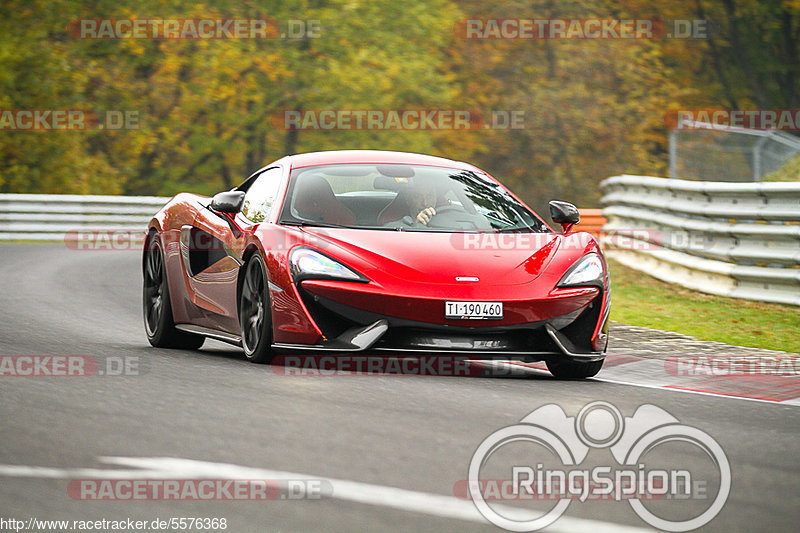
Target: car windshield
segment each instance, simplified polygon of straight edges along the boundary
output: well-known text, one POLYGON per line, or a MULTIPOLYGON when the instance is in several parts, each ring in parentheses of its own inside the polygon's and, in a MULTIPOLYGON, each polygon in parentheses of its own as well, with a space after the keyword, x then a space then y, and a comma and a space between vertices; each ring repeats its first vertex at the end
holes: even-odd
POLYGON ((540 232, 549 231, 542 221, 501 186, 484 174, 465 170, 418 165, 376 164, 342 164, 313 166, 292 170, 286 199, 279 222, 287 224, 415 231, 478 232, 512 231, 527 232, 540 232))

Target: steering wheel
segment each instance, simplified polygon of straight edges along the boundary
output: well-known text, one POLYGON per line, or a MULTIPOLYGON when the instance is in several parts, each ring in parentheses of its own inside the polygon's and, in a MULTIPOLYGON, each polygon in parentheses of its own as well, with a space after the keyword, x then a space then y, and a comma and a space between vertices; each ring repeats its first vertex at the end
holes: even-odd
POLYGON ((435 216, 445 213, 452 212, 468 212, 462 206, 453 204, 448 204, 450 205, 445 205, 435 208, 436 212, 435 216))
POLYGON ((401 227, 415 228, 456 229, 477 229, 473 220, 459 220, 458 214, 462 214, 467 215, 470 219, 475 215, 470 215, 462 206, 454 205, 446 205, 435 208, 436 212, 431 218, 427 225, 418 222, 407 215, 398 221, 386 224, 385 226, 394 227, 399 225, 401 227), (468 223, 471 227, 463 227, 464 223, 468 223))
POLYGON ((431 218, 426 226, 436 228, 467 229, 475 229, 475 223, 472 219, 473 215, 470 215, 462 206, 456 205, 447 205, 436 208, 436 212, 431 218), (459 219, 458 214, 463 214, 468 216, 469 220, 459 219), (466 221, 472 228, 462 227, 466 221))

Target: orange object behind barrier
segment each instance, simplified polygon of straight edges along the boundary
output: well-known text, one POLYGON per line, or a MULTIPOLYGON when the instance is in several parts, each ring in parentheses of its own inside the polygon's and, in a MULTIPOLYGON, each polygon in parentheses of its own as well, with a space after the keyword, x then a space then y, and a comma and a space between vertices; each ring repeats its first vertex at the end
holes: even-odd
POLYGON ((603 226, 606 222, 606 218, 602 216, 602 209, 580 209, 580 222, 574 229, 574 231, 585 231, 590 233, 596 237, 600 236, 603 226))

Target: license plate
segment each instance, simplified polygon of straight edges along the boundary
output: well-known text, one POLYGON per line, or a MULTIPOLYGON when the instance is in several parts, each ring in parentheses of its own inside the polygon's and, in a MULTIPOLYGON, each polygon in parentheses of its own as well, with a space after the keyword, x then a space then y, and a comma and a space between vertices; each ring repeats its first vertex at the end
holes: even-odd
POLYGON ((503 319, 503 302, 462 301, 445 301, 445 317, 452 319, 503 319))

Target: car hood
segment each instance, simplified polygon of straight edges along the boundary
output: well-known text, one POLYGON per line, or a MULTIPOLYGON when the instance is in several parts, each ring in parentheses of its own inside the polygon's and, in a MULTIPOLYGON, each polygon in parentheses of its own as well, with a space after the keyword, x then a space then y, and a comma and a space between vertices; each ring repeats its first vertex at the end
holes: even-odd
POLYGON ((529 283, 537 278, 547 267, 555 255, 561 241, 560 235, 552 233, 452 233, 305 227, 300 229, 319 250, 348 264, 374 280, 389 276, 413 283, 459 284, 468 281, 498 285, 513 285, 529 283), (357 265, 348 259, 357 259, 357 265), (479 278, 457 280, 456 278, 479 278), (337 252, 337 248, 347 253, 337 252))

